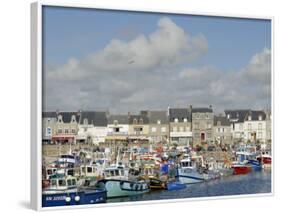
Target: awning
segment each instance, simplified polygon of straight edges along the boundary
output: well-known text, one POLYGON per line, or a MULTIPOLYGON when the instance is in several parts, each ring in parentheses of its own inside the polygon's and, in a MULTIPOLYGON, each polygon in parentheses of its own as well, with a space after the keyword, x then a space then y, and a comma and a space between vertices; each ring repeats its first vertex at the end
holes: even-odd
POLYGON ((75 136, 73 135, 54 135, 52 138, 52 140, 59 140, 57 141, 64 140, 74 140, 75 136))

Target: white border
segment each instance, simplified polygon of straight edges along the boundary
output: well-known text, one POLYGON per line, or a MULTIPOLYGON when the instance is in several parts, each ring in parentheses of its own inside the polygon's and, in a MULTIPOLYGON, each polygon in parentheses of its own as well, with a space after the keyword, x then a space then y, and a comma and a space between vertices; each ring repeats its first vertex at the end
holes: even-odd
POLYGON ((129 6, 122 7, 96 3, 94 4, 86 4, 78 2, 54 1, 39 0, 38 2, 31 4, 31 208, 38 211, 42 211, 68 209, 95 208, 130 205, 137 205, 150 204, 183 202, 192 201, 213 200, 224 199, 257 197, 272 196, 274 195, 275 156, 275 138, 273 133, 275 132, 275 121, 274 117, 275 113, 274 108, 274 41, 274 17, 270 16, 252 16, 241 14, 242 15, 237 14, 209 13, 198 11, 176 10, 169 10, 145 8, 137 8, 129 6), (176 199, 158 200, 147 201, 125 202, 115 203, 95 204, 71 206, 53 207, 42 207, 42 196, 41 181, 42 173, 41 169, 42 161, 42 134, 41 136, 42 128, 42 6, 72 7, 85 8, 138 12, 147 12, 190 15, 213 16, 219 17, 234 18, 266 19, 271 21, 271 51, 272 55, 271 60, 271 87, 272 95, 271 99, 272 125, 272 156, 273 158, 271 184, 271 193, 240 195, 219 196, 209 197, 187 198, 176 199))

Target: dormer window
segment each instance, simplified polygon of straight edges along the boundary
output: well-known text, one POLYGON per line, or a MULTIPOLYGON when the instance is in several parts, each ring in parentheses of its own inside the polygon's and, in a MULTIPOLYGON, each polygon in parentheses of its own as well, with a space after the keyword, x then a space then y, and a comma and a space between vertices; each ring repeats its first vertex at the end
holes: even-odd
POLYGON ((118 120, 114 120, 113 123, 115 126, 118 125, 118 120))
POLYGON ((59 115, 58 118, 58 122, 61 123, 62 123, 62 115, 59 115))
POLYGON ((161 120, 157 120, 157 124, 161 124, 161 120))
POLYGON ((71 120, 72 123, 76 122, 75 115, 72 115, 71 120))
POLYGON ((230 114, 227 114, 227 118, 230 119, 230 114))
POLYGON ((174 122, 177 123, 178 123, 178 118, 174 118, 174 122))
POLYGON ((87 125, 88 123, 88 119, 85 118, 83 122, 84 122, 84 125, 87 125))
POLYGON ((137 119, 135 117, 133 120, 133 124, 137 124, 137 119))
POLYGON ((259 119, 261 122, 262 119, 262 115, 259 115, 259 119))
POLYGON ((141 117, 139 120, 139 124, 143 124, 143 119, 141 117))
POLYGON ((183 122, 187 123, 187 118, 183 118, 183 122))
POLYGON ((248 119, 250 122, 252 119, 252 118, 249 114, 248 119))

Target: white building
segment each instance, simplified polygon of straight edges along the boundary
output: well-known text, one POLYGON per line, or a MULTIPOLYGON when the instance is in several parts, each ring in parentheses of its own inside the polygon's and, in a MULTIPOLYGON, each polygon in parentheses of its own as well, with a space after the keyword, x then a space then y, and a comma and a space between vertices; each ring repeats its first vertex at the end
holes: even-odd
POLYGON ((267 125, 266 116, 265 112, 261 111, 249 111, 246 116, 245 118, 244 125, 244 137, 245 141, 255 142, 259 141, 262 142, 266 142, 267 134, 266 127, 267 125))
POLYGON ((76 138, 76 141, 82 143, 88 143, 97 144, 105 142, 105 139, 109 131, 108 127, 107 126, 107 112, 95 111, 85 111, 81 112, 81 117, 79 125, 79 129, 78 134, 76 138))
POLYGON ((108 141, 127 141, 127 140, 129 133, 129 122, 128 115, 110 115, 108 118, 108 125, 107 123, 108 133, 106 139, 108 141))

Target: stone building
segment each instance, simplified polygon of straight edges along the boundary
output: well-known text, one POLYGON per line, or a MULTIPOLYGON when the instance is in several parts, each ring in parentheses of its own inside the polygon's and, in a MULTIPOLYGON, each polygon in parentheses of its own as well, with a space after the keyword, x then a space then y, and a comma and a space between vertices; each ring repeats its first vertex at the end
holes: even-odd
POLYGON ((169 121, 170 143, 176 143, 180 145, 192 146, 192 141, 191 114, 189 109, 187 108, 170 108, 168 109, 169 115, 169 121))
POLYGON ((133 115, 129 114, 129 140, 133 141, 136 140, 148 140, 149 132, 149 123, 148 116, 144 113, 145 114, 133 115))
POLYGON ((142 112, 142 114, 146 114, 148 116, 149 122, 149 133, 148 135, 151 141, 154 142, 164 142, 164 143, 168 142, 169 132, 169 125, 168 120, 167 111, 161 111, 153 110, 155 111, 150 111, 142 112))
POLYGON ((52 136, 52 141, 55 143, 76 143, 76 138, 78 131, 78 126, 80 119, 81 112, 57 112, 57 121, 54 129, 54 133, 52 136))
POLYGON ((192 108, 192 126, 193 140, 193 144, 194 146, 198 145, 209 144, 213 143, 213 129, 214 115, 213 110, 211 105, 209 108, 192 108))
POLYGON ((214 116, 214 122, 213 129, 214 141, 215 141, 221 144, 232 144, 232 137, 231 124, 229 120, 224 116, 214 116))

